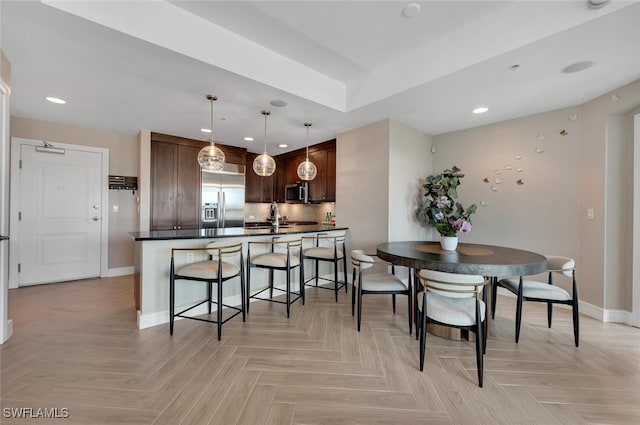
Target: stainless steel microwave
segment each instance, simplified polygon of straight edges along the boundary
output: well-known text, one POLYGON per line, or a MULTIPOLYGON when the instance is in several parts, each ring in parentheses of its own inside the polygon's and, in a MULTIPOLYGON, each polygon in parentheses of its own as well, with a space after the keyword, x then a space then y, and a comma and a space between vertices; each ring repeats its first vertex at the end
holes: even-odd
POLYGON ((289 203, 309 203, 309 186, 307 182, 301 183, 286 185, 285 188, 285 201, 289 203))

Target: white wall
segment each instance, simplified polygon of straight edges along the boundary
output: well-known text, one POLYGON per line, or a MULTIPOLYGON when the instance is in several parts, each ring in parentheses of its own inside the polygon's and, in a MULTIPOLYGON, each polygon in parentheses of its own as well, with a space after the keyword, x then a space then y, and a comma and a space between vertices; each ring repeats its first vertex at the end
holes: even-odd
POLYGON ((389 120, 384 120, 369 125, 338 134, 336 144, 336 213, 338 224, 350 227, 347 243, 348 249, 362 249, 370 253, 375 253, 375 248, 378 244, 387 241, 389 213, 388 209, 389 189, 389 120))
POLYGON ((388 210, 389 208, 388 235, 388 241, 433 239, 434 235, 432 228, 418 223, 415 212, 422 201, 421 189, 427 175, 432 174, 432 159, 431 146, 433 141, 431 136, 396 121, 390 121, 389 189, 388 210))
POLYGON ((430 230, 420 225, 415 217, 415 212, 420 195, 421 186, 426 176, 431 173, 431 137, 401 123, 388 120, 384 120, 337 135, 337 153, 336 212, 338 223, 349 227, 348 249, 362 249, 369 253, 375 253, 376 246, 384 242, 398 240, 416 240, 429 238, 430 230))
POLYGON ((569 117, 580 112, 578 108, 569 108, 434 137, 435 139, 434 169, 439 171, 457 164, 465 175, 458 191, 460 202, 467 206, 473 203, 478 204, 478 212, 471 217, 473 225, 471 233, 461 236, 463 241, 507 246, 550 254, 560 254, 577 257, 579 253, 579 226, 577 220, 579 213, 579 183, 580 131, 579 120, 571 121, 569 117), (538 146, 545 149, 541 154, 534 151, 538 146), (565 137, 559 134, 563 129, 569 133, 565 137), (537 139, 540 134, 545 135, 543 140, 537 139), (498 191, 490 189, 494 184, 498 191), (481 206, 482 201, 486 202, 486 207, 481 206))
POLYGON ((466 241, 510 246, 550 254, 561 254, 576 258, 581 300, 595 307, 606 321, 608 312, 615 314, 630 310, 630 279, 633 262, 639 260, 629 256, 629 228, 632 193, 631 168, 640 166, 631 162, 631 147, 630 114, 640 103, 640 79, 578 106, 525 117, 434 137, 434 170, 440 170, 457 164, 466 175, 458 193, 464 204, 485 201, 488 206, 480 208, 473 218, 473 231, 463 237, 466 241), (521 173, 506 169, 507 165, 523 167, 521 173), (502 181, 493 192, 490 187, 497 177, 502 181), (587 219, 587 209, 594 209, 594 219, 587 219), (544 147, 544 153, 535 153, 536 146, 544 147), (559 134, 563 129, 569 133, 565 137, 559 134), (515 184, 521 178, 524 185, 515 184), (491 183, 482 182, 486 176, 491 183), (522 159, 516 160, 515 155, 521 155, 522 159), (495 174, 497 168, 503 174, 495 174))

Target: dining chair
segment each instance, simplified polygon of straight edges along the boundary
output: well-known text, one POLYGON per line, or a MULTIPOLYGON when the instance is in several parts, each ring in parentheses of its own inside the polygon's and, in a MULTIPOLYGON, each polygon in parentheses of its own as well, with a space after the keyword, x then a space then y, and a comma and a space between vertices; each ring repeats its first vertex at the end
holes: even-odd
POLYGON ((412 334, 412 296, 411 273, 409 273, 408 282, 407 284, 395 275, 395 266, 372 255, 367 255, 361 250, 351 250, 351 262, 353 266, 352 316, 354 315, 356 296, 357 291, 358 310, 357 319, 357 328, 359 333, 361 327, 362 307, 363 294, 390 294, 392 298, 393 313, 395 314, 396 310, 396 295, 407 295, 409 333, 412 334), (376 266, 384 266, 385 272, 366 273, 365 270, 374 268, 376 266), (390 274, 387 270, 390 265, 393 270, 390 274))
POLYGON ((504 278, 496 281, 492 287, 492 318, 495 318, 497 287, 503 287, 517 296, 516 307, 515 338, 515 342, 518 343, 520 333, 523 301, 534 301, 547 303, 547 314, 548 328, 551 328, 553 304, 564 304, 572 307, 574 340, 575 346, 579 347, 579 322, 578 293, 575 275, 575 262, 573 258, 561 256, 547 256, 547 283, 526 279, 521 276, 517 278, 504 278), (554 285, 553 274, 567 277, 571 280, 572 292, 571 294, 560 286, 554 285))
POLYGON ((303 249, 303 260, 312 260, 315 264, 315 275, 309 279, 304 280, 305 285, 312 286, 307 283, 315 279, 315 287, 334 290, 336 303, 338 300, 338 293, 340 288, 344 287, 347 293, 347 265, 345 253, 346 249, 345 243, 346 235, 346 231, 334 231, 327 233, 320 233, 311 237, 304 237, 303 240, 312 240, 314 244, 309 248, 303 249), (333 264, 333 268, 334 276, 333 280, 319 276, 319 262, 329 262, 333 264), (319 278, 320 279, 335 283, 333 288, 318 287, 319 278), (338 279, 338 271, 340 261, 343 265, 344 281, 340 282, 338 279))
POLYGON ((287 319, 290 317, 290 305, 301 298, 304 306, 305 297, 303 280, 304 272, 303 274, 304 266, 302 260, 302 238, 298 235, 287 235, 283 236, 275 236, 269 241, 248 241, 247 264, 247 313, 249 309, 250 298, 269 301, 276 303, 286 304, 287 319), (253 294, 251 292, 251 272, 252 268, 259 268, 268 270, 269 274, 268 285, 253 294), (285 289, 284 290, 274 286, 274 271, 284 271, 286 275, 285 289), (299 292, 293 292, 291 286, 291 276, 294 269, 300 269, 300 284, 299 292), (273 298, 273 290, 281 291, 285 293, 286 297, 285 301, 278 300, 273 298), (250 251, 260 245, 268 247, 268 251, 252 255, 250 251), (269 298, 260 297, 259 295, 269 289, 269 298))
POLYGON ((484 288, 487 281, 484 276, 449 273, 423 269, 418 272, 418 276, 421 286, 417 301, 420 318, 418 322, 420 333, 420 370, 423 371, 426 346, 426 335, 427 325, 431 323, 473 332, 476 334, 475 343, 478 380, 479 386, 483 387, 483 356, 486 349, 486 292, 484 288))
POLYGON ((208 322, 217 324, 217 339, 221 340, 221 327, 225 323, 242 312, 243 323, 245 319, 245 298, 244 265, 241 241, 225 239, 209 243, 206 247, 192 248, 172 248, 171 252, 170 275, 170 301, 169 305, 170 319, 170 334, 173 335, 175 317, 208 322), (176 313, 175 308, 176 299, 175 292, 176 280, 202 282, 206 284, 207 298, 176 313), (227 305, 223 303, 223 289, 224 283, 236 277, 240 277, 241 307, 227 305), (207 304, 208 315, 210 316, 212 311, 212 305, 216 303, 216 319, 205 319, 200 317, 185 315, 202 304, 207 304), (181 256, 180 261, 186 261, 187 255, 194 255, 204 251, 208 256, 208 260, 187 263, 176 270, 176 256, 181 256), (236 311, 235 313, 223 320, 223 306, 236 311), (214 300, 212 286, 216 284, 216 297, 214 300))

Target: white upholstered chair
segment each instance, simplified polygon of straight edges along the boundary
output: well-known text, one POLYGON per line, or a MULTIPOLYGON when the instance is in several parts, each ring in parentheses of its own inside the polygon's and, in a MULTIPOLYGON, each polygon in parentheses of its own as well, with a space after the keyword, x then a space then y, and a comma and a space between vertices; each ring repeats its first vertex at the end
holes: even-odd
POLYGON ((175 317, 217 323, 217 339, 221 340, 221 328, 223 324, 240 313, 245 322, 245 299, 244 264, 242 250, 242 242, 237 240, 221 239, 199 248, 172 248, 171 253, 170 278, 170 334, 173 334, 175 317), (207 298, 176 313, 175 308, 175 290, 176 280, 186 280, 206 283, 207 289, 207 298), (240 277, 241 307, 223 304, 223 290, 224 282, 240 277), (176 270, 175 263, 175 256, 183 256, 189 252, 195 255, 198 251, 205 252, 209 255, 209 259, 185 264, 176 270), (212 304, 217 304, 216 319, 206 319, 185 314, 206 302, 208 309, 208 314, 211 315, 212 304), (236 311, 235 313, 223 320, 223 306, 236 311), (215 282, 217 287, 215 300, 214 301, 212 287, 215 282))
POLYGON ((291 304, 301 298, 304 306, 304 295, 302 251, 302 240, 300 235, 286 235, 284 236, 274 236, 271 241, 248 241, 247 264, 247 313, 249 310, 249 302, 251 298, 269 301, 277 303, 286 304, 286 309, 287 317, 290 317, 290 308, 291 304), (268 286, 252 294, 251 291, 251 268, 260 268, 269 270, 269 279, 268 286), (286 273, 285 290, 274 287, 274 271, 283 271, 286 273), (299 292, 293 292, 291 288, 291 276, 294 269, 300 268, 300 287, 299 292), (273 290, 284 292, 286 296, 285 301, 278 300, 273 298, 273 290), (259 245, 269 248, 267 252, 263 252, 252 255, 250 251, 259 245), (269 298, 260 297, 259 295, 268 289, 270 291, 269 298))
POLYGON ((351 260, 353 267, 352 315, 354 315, 356 296, 357 292, 358 309, 357 320, 357 328, 359 332, 361 327, 362 307, 362 297, 366 294, 390 294, 392 298, 393 311, 395 315, 396 307, 396 295, 406 295, 408 300, 408 320, 409 332, 411 335, 412 329, 412 302, 411 273, 409 273, 408 282, 407 284, 395 275, 395 266, 394 266, 373 256, 366 255, 362 250, 353 250, 351 253, 351 260), (383 266, 386 271, 371 273, 364 271, 373 268, 377 265, 383 266), (389 264, 392 268, 392 273, 388 273, 387 271, 389 264))
POLYGON ((335 300, 338 301, 338 292, 340 288, 344 287, 347 293, 347 277, 346 248, 345 243, 346 235, 346 231, 334 231, 326 233, 319 233, 312 237, 305 237, 302 239, 313 241, 313 246, 303 250, 303 260, 312 260, 315 264, 315 275, 309 279, 305 280, 305 284, 315 279, 315 285, 317 288, 319 279, 331 281, 334 283, 334 288, 329 288, 319 287, 326 289, 332 289, 335 293, 335 300), (331 280, 319 276, 319 262, 329 262, 333 264, 334 278, 331 280), (339 264, 341 261, 343 265, 344 280, 341 283, 338 279, 339 264))
POLYGON ((423 269, 419 271, 418 275, 422 288, 417 297, 418 310, 420 314, 418 322, 420 333, 420 371, 424 369, 424 359, 426 348, 426 326, 430 323, 471 331, 476 334, 475 343, 478 379, 479 387, 483 386, 483 356, 486 346, 486 293, 483 289, 487 281, 484 276, 447 273, 423 269))
POLYGON ((547 303, 547 309, 548 327, 551 328, 553 304, 564 304, 572 306, 574 340, 575 346, 579 347, 579 323, 578 294, 575 276, 575 260, 569 257, 559 256, 547 256, 547 267, 548 279, 546 283, 525 279, 521 276, 517 278, 505 278, 497 281, 497 285, 493 285, 492 292, 492 317, 495 317, 495 303, 498 285, 517 295, 515 333, 515 342, 518 343, 520 333, 523 301, 534 301, 547 303), (572 290, 571 294, 563 288, 553 284, 553 275, 564 276, 571 280, 572 290))

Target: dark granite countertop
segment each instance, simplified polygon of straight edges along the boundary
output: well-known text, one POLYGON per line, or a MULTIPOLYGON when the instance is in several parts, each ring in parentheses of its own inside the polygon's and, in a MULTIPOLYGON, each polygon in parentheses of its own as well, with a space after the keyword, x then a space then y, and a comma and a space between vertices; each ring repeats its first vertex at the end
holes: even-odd
POLYGON ((338 230, 346 230, 349 228, 335 225, 317 224, 310 225, 296 224, 291 224, 284 226, 280 226, 277 230, 274 228, 224 228, 169 230, 138 232, 129 232, 130 236, 136 241, 165 240, 192 239, 204 239, 234 237, 259 236, 302 233, 311 233, 338 230))

